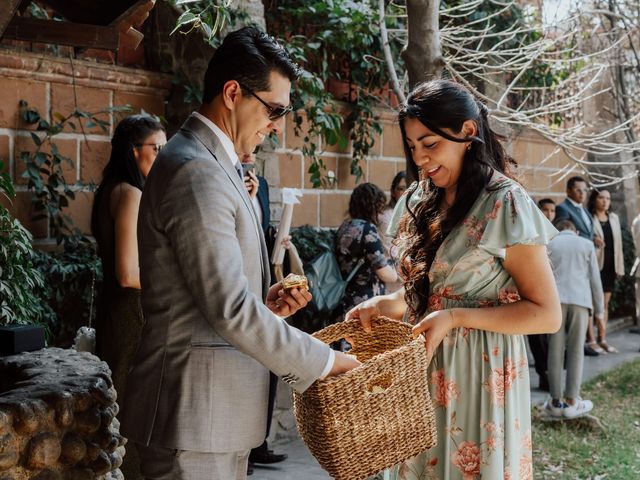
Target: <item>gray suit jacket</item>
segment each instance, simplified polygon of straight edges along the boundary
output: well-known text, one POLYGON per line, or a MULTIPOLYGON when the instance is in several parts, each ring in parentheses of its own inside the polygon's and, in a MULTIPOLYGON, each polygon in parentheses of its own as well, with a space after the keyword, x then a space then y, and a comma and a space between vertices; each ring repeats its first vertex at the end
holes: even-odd
POLYGON ((127 381, 127 393, 123 410, 122 430, 127 437, 141 444, 201 452, 233 452, 255 447, 265 439, 269 370, 281 376, 298 391, 303 391, 321 375, 330 354, 328 346, 292 327, 268 310, 264 303, 270 281, 267 255, 263 235, 244 185, 216 136, 204 123, 192 116, 159 154, 147 179, 139 210, 138 233, 143 309, 145 320, 141 343, 127 381))
POLYGON ((604 313, 604 299, 599 269, 597 264, 595 248, 593 242, 581 237, 569 230, 563 230, 549 242, 547 247, 561 303, 575 305, 593 309, 596 316, 604 313))

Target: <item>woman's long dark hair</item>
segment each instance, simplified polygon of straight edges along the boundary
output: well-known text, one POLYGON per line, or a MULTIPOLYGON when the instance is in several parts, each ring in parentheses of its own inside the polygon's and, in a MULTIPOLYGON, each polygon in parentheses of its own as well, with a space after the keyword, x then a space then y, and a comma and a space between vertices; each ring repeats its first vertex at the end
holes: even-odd
POLYGON ((139 114, 126 117, 116 127, 111 142, 111 152, 109 161, 103 171, 103 179, 100 184, 95 195, 92 211, 91 226, 93 235, 97 236, 99 226, 99 212, 103 197, 108 190, 115 185, 124 182, 142 190, 144 186, 145 179, 137 164, 134 153, 134 147, 145 142, 147 138, 157 132, 165 130, 161 123, 154 117, 147 114, 139 114))
POLYGON ((400 266, 405 285, 405 296, 412 321, 417 321, 427 313, 430 283, 428 274, 438 249, 448 235, 464 218, 482 191, 487 187, 494 169, 512 178, 511 170, 516 163, 507 154, 499 140, 503 138, 490 129, 487 107, 479 102, 462 86, 446 79, 421 83, 410 93, 398 116, 405 152, 408 180, 419 180, 419 171, 413 160, 406 138, 405 121, 414 117, 434 133, 454 142, 471 142, 470 148, 465 151, 462 168, 457 184, 455 200, 446 210, 440 211, 445 189, 434 186, 431 179, 421 183, 414 182, 406 196, 407 212, 402 219, 397 242, 401 248, 400 266), (477 135, 458 138, 443 130, 448 129, 453 132, 462 132, 463 123, 468 120, 474 120, 477 126, 477 135), (424 188, 423 197, 413 210, 409 205, 409 200, 417 188, 424 188))
POLYGON ((597 198, 602 191, 609 191, 605 189, 603 189, 599 190, 595 188, 593 188, 587 202, 587 210, 588 210, 590 214, 595 215, 596 211, 595 204, 595 202, 597 198))
POLYGON ((357 186, 352 193, 349 204, 349 214, 352 219, 362 219, 371 222, 377 226, 379 222, 379 214, 383 212, 386 204, 386 197, 384 192, 376 185, 372 183, 364 183, 357 186))
POLYGON ((405 170, 400 170, 394 177, 391 184, 390 197, 389 204, 388 202, 388 207, 395 208, 397 201, 394 195, 395 191, 400 183, 403 179, 407 182, 407 174, 405 170))

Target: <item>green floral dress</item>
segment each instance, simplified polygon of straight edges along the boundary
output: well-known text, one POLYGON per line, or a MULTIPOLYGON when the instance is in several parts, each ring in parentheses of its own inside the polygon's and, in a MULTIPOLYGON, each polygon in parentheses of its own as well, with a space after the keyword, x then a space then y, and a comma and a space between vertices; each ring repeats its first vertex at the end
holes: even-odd
MULTIPOLYGON (((458 480, 488 479, 523 480, 533 478, 529 378, 525 345, 522 335, 506 335, 474 329, 459 328, 449 332, 437 350, 429 368, 430 390, 435 409, 438 441, 435 447, 392 468, 384 474, 385 478, 399 480, 458 480)), ((490 307, 520 300, 516 286, 502 264, 506 247, 518 244, 545 245, 557 232, 519 184, 495 172, 488 188, 478 198, 463 222, 451 232, 438 251, 430 271, 430 286, 429 311, 458 307, 490 307)), ((393 237, 405 208, 405 201, 399 201, 388 232, 393 237)), ((422 193, 418 188, 411 203, 415 204, 422 193)))

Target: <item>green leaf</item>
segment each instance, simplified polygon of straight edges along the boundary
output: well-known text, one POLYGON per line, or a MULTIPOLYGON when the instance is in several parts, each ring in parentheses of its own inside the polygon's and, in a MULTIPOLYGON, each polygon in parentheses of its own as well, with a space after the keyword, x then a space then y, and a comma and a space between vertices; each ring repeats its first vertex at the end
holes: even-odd
POLYGON ((42 142, 42 141, 39 136, 35 133, 34 132, 30 132, 31 137, 36 146, 41 146, 42 142))

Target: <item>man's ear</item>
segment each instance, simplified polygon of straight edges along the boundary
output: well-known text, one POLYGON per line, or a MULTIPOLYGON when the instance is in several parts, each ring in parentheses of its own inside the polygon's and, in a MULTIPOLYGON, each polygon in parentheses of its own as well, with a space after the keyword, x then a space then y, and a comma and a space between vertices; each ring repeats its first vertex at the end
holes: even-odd
POLYGON ((240 97, 242 96, 241 88, 239 84, 236 80, 229 80, 223 85, 222 94, 222 99, 226 107, 230 110, 234 110, 240 97))
POLYGON ((478 131, 477 123, 473 120, 469 119, 464 122, 462 128, 462 132, 465 137, 469 137, 476 136, 478 131))

